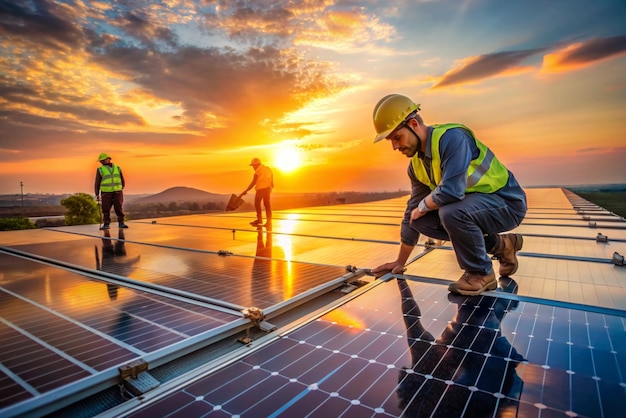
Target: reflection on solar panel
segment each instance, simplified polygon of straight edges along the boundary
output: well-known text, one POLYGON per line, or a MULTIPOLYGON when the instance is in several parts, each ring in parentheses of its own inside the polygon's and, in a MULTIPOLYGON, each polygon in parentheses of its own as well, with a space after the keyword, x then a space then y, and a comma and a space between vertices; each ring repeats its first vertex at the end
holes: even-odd
MULTIPOLYGON (((532 416, 576 413, 589 417, 605 410, 604 416, 617 416, 624 401, 623 381, 616 367, 624 367, 624 357, 616 354, 624 344, 622 321, 619 317, 541 305, 508 298, 449 296, 443 286, 398 280, 386 283, 232 364, 193 383, 132 416, 154 416, 165 408, 187 417, 218 410, 228 415, 251 416, 396 416, 514 416, 519 410, 520 416, 532 416), (599 395, 591 402, 586 398, 590 390, 599 395), (593 333, 592 329, 603 329, 603 333, 593 333), (589 334, 594 336, 592 348, 589 334)), ((502 280, 500 292, 507 293, 517 288, 514 280, 502 280)))
POLYGON ((355 266, 370 267, 396 257, 399 227, 406 199, 277 212, 272 231, 246 227, 253 214, 238 213, 212 214, 130 222, 131 229, 107 236, 92 225, 0 233, 0 337, 0 415, 117 416, 372 416, 509 417, 582 416, 621 417, 626 406, 626 273, 621 256, 626 246, 626 221, 564 189, 528 189, 530 213, 518 230, 526 236, 515 278, 500 278, 498 290, 476 297, 462 297, 447 293, 447 284, 461 274, 449 243, 420 243, 405 274, 374 279, 355 266))

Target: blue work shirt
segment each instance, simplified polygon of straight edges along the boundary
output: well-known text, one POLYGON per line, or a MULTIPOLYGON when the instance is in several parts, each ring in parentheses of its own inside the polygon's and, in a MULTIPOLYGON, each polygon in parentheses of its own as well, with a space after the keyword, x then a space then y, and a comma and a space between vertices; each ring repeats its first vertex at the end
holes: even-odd
MULTIPOLYGON (((471 161, 479 156, 479 151, 473 138, 464 128, 452 128, 445 132, 439 141, 442 171, 442 180, 431 193, 429 186, 419 182, 410 162, 408 168, 408 174, 411 181, 411 196, 408 201, 401 229, 401 240, 403 244, 414 246, 418 241, 420 233, 410 226, 410 214, 418 205, 421 200, 430 194, 434 202, 439 206, 463 200, 466 193, 468 169, 471 161)), ((509 170, 509 178, 506 185, 494 193, 507 201, 515 211, 517 211, 523 216, 526 211, 526 195, 512 173, 509 170)), ((428 127, 428 129, 423 160, 427 173, 431 177, 432 151, 431 147, 433 127, 428 127)))

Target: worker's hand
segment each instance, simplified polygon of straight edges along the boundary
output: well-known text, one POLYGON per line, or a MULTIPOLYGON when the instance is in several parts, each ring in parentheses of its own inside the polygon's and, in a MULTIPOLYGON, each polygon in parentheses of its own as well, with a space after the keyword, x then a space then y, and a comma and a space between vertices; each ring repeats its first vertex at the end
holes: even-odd
POLYGON ((99 203, 100 199, 100 195, 98 194, 96 195, 95 196, 96 201, 98 201, 99 203))
POLYGON ((391 273, 394 274, 402 274, 406 271, 406 267, 403 265, 399 265, 393 268, 391 273))
POLYGON ((393 274, 402 274, 406 269, 403 264, 402 264, 397 261, 389 262, 381 265, 371 270, 373 274, 379 277, 385 274, 390 272, 393 274))
POLYGON ((247 194, 247 191, 244 191, 238 196, 241 197, 247 194))
POLYGON ((418 208, 416 208, 411 211, 410 220, 412 222, 418 219, 423 216, 429 212, 420 212, 418 208))

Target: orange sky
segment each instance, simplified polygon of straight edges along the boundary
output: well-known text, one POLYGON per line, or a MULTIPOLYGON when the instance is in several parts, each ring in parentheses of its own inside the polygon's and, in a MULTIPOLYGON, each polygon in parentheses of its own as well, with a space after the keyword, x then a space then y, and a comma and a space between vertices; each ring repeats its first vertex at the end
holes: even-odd
POLYGON ((403 9, 402 3, 287 2, 247 2, 247 10, 234 4, 170 0, 167 7, 149 1, 141 12, 114 2, 61 2, 46 0, 33 6, 21 5, 1 12, 0 143, 0 194, 19 193, 22 181, 24 193, 92 193, 97 154, 107 151, 124 171, 128 194, 155 193, 174 186, 188 186, 216 193, 239 193, 251 180, 250 158, 258 157, 275 170, 276 192, 408 190, 407 159, 384 142, 373 144, 372 109, 379 98, 390 93, 406 94, 422 105, 422 115, 426 123, 460 122, 470 127, 527 186, 625 182, 626 178, 626 77, 626 6, 618 0, 577 5, 569 1, 506 3, 491 0, 480 2, 424 2, 403 9))

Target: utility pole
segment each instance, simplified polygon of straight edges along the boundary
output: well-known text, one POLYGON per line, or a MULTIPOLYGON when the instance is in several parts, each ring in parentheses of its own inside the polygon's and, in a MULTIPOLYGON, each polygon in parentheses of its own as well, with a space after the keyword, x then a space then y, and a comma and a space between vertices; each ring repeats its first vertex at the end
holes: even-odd
POLYGON ((23 181, 20 181, 20 188, 21 200, 22 212, 24 212, 24 205, 23 188, 23 181))

